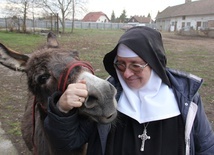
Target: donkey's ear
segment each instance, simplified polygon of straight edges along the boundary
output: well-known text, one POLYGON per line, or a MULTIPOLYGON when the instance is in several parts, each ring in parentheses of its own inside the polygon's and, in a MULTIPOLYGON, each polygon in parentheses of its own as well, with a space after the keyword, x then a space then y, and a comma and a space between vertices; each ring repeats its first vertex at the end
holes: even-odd
POLYGON ((28 56, 18 53, 8 48, 1 43, 0 44, 0 63, 5 66, 9 68, 10 69, 17 71, 25 71, 26 67, 26 64, 29 58, 28 56))
POLYGON ((47 36, 47 47, 50 48, 58 48, 59 47, 59 43, 58 43, 56 35, 52 32, 49 32, 47 36))

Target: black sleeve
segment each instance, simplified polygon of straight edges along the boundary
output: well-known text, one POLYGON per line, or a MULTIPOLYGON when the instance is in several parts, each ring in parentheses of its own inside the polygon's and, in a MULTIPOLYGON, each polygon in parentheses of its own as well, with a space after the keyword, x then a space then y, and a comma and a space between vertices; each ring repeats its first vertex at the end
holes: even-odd
POLYGON ((62 94, 61 92, 56 92, 50 97, 49 98, 49 102, 48 100, 50 111, 52 112, 59 116, 63 117, 63 116, 67 117, 65 116, 69 116, 75 113, 76 112, 76 108, 75 108, 71 110, 67 113, 62 112, 58 109, 56 105, 58 101, 62 94))
POLYGON ((52 97, 50 97, 49 102, 48 114, 44 122, 44 128, 49 140, 55 149, 60 152, 63 151, 69 151, 80 148, 83 144, 87 143, 89 136, 96 126, 90 119, 84 116, 80 115, 79 116, 78 110, 77 108, 72 110, 68 113, 64 113, 60 112, 56 106, 56 104, 61 94, 60 92, 56 92, 58 93, 54 93, 52 97))

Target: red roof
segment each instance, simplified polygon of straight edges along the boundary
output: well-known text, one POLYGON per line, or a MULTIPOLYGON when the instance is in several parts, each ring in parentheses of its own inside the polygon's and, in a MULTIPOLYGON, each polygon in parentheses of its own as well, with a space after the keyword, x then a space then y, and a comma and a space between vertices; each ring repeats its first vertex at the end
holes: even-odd
POLYGON ((106 15, 106 14, 102 13, 104 12, 91 12, 87 14, 86 14, 84 18, 83 17, 82 21, 89 22, 96 22, 100 17, 101 16, 106 16, 106 18, 109 20, 107 16, 106 15))

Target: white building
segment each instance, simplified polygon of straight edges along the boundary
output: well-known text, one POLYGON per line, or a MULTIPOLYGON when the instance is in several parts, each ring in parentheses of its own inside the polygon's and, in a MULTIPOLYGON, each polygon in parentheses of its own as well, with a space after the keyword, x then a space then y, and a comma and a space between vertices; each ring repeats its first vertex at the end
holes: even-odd
POLYGON ((176 6, 168 7, 164 10, 163 11, 158 13, 156 17, 156 26, 158 30, 163 31, 171 31, 169 32, 176 31, 180 31, 181 29, 185 30, 186 29, 198 30, 205 29, 213 27, 214 29, 214 0, 204 0, 196 1, 192 2, 191 0, 186 0, 185 4, 178 5, 176 6))

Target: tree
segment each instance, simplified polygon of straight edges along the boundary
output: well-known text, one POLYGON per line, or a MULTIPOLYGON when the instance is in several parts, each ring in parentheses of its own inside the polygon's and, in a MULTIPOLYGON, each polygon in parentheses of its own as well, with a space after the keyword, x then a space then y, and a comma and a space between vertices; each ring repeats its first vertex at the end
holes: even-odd
POLYGON ((76 12, 78 7, 82 9, 84 9, 83 4, 87 3, 84 1, 86 0, 41 0, 41 4, 46 12, 50 12, 55 15, 56 15, 57 12, 59 15, 59 19, 62 26, 62 31, 64 34, 65 30, 65 19, 72 15, 72 31, 73 31, 75 16, 75 12, 76 12))
POLYGON ((74 27, 74 23, 75 19, 74 21, 75 15, 75 0, 73 0, 72 11, 73 9, 72 18, 72 24, 71 33, 73 33, 74 27))
POLYGON ((127 16, 126 15, 126 11, 124 9, 122 13, 120 16, 120 22, 124 23, 125 21, 127 16))
POLYGON ((111 21, 113 24, 116 20, 115 14, 113 10, 111 16, 111 21))
POLYGON ((8 6, 7 5, 8 15, 9 13, 11 17, 12 16, 21 17, 22 23, 21 28, 22 26, 22 31, 25 32, 26 32, 27 28, 26 27, 26 23, 28 11, 31 7, 34 2, 34 0, 7 0, 8 6))

